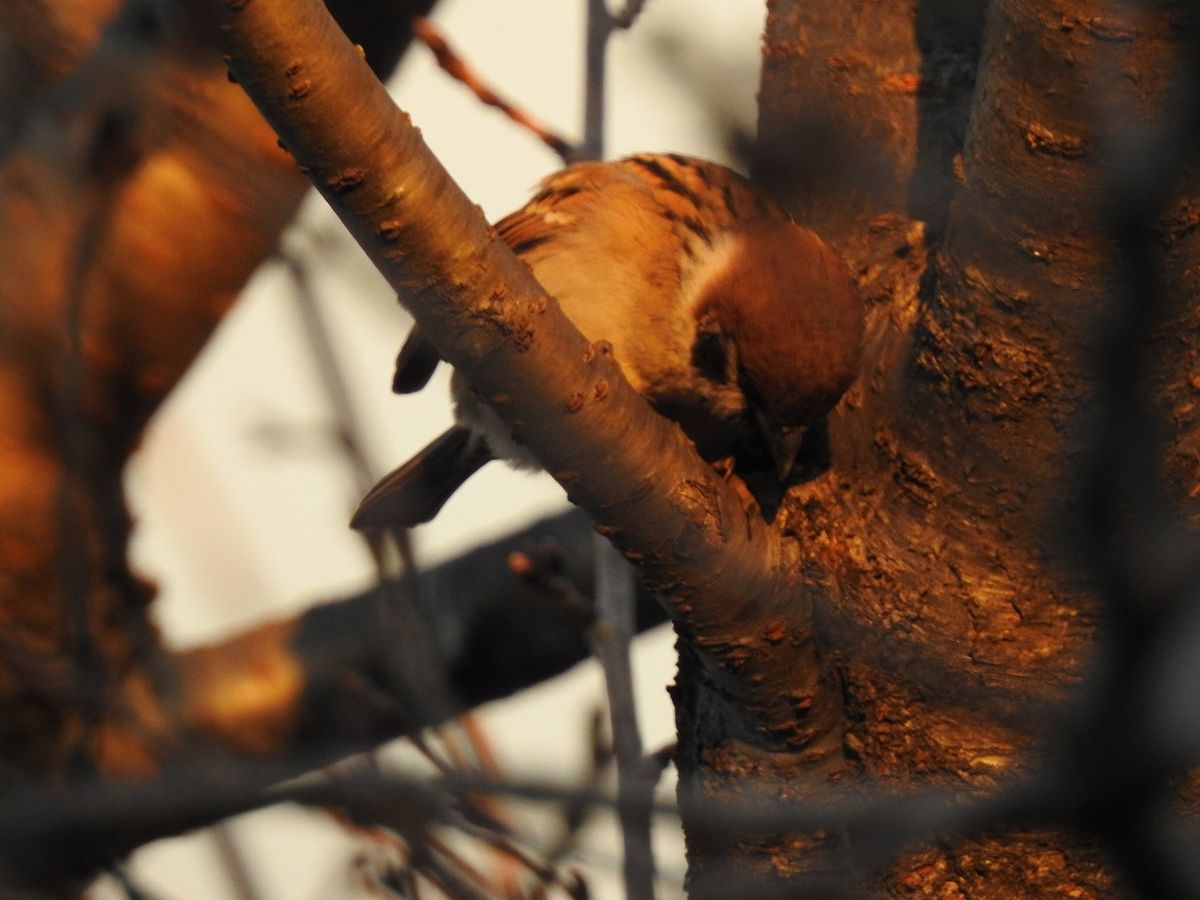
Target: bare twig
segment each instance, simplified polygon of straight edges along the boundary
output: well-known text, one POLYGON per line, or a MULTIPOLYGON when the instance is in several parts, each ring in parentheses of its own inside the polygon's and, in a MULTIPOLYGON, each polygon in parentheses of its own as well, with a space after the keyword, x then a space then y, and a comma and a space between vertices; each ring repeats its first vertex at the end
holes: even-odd
POLYGON ((484 897, 497 897, 497 886, 493 881, 440 838, 431 835, 427 837, 426 844, 431 853, 441 857, 441 867, 436 871, 451 870, 466 883, 479 890, 484 897))
MULTIPOLYGON (((430 746, 424 735, 414 735, 412 741, 442 773, 480 771, 489 777, 501 778, 501 771, 488 743, 486 733, 469 712, 453 722, 433 730, 449 759, 444 761, 430 746)), ((500 799, 487 795, 465 795, 459 800, 463 819, 459 830, 468 830, 465 826, 470 824, 477 834, 493 834, 499 840, 511 831, 500 799)), ((517 884, 510 856, 499 855, 500 871, 498 877, 506 893, 517 884)))
POLYGON ((86 358, 83 335, 88 280, 115 211, 115 199, 136 161, 135 112, 114 104, 103 108, 90 124, 93 130, 84 162, 90 191, 82 203, 84 214, 71 258, 64 302, 66 345, 57 423, 61 445, 62 477, 59 490, 60 564, 63 588, 70 624, 70 657, 83 680, 103 681, 104 663, 92 637, 89 595, 93 587, 89 552, 89 516, 107 520, 107 510, 88 509, 109 502, 109 498, 94 496, 91 467, 95 465, 92 435, 84 413, 86 358))
POLYGON ((467 712, 460 717, 457 722, 464 732, 482 771, 494 777, 499 777, 501 768, 487 733, 475 713, 467 712))
POLYGON ((412 848, 412 865, 418 872, 442 891, 444 895, 461 900, 492 900, 472 879, 473 872, 462 875, 456 867, 448 864, 428 845, 417 845, 412 848))
POLYGON ((594 615, 594 602, 578 590, 572 582, 562 574, 561 554, 554 542, 544 542, 537 547, 511 553, 507 560, 509 570, 531 586, 560 602, 563 608, 588 619, 594 615))
MULTIPOLYGON (((461 716, 454 724, 461 732, 472 755, 474 765, 481 771, 494 778, 501 778, 502 770, 486 730, 473 713, 468 712, 461 716)), ((497 799, 484 797, 473 797, 468 799, 471 807, 495 823, 494 830, 502 841, 499 831, 508 832, 509 826, 506 811, 497 799)), ((519 895, 519 884, 513 858, 498 847, 492 847, 500 871, 498 876, 507 894, 519 895)))
POLYGON ((108 868, 108 873, 116 882, 128 900, 160 900, 156 895, 147 891, 131 877, 125 866, 121 865, 114 865, 108 868))
MULTIPOLYGON (((434 649, 436 645, 426 620, 419 610, 420 601, 409 534, 403 531, 364 537, 378 573, 379 618, 381 627, 380 656, 393 681, 390 687, 411 707, 416 720, 423 722, 443 721, 456 706, 445 675, 445 668, 434 649), (393 541, 403 563, 407 590, 398 590, 389 568, 387 545, 393 541)), ((359 436, 361 432, 347 384, 305 267, 292 255, 284 259, 295 287, 297 309, 320 382, 325 390, 329 407, 334 417, 337 439, 352 470, 360 492, 368 491, 373 481, 373 470, 359 436)))
POLYGON ((361 431, 351 394, 335 351, 330 340, 328 324, 323 316, 306 267, 294 254, 286 254, 283 259, 294 287, 297 313, 305 334, 305 342, 320 384, 325 392, 327 405, 334 418, 335 436, 353 472, 358 491, 365 492, 373 483, 373 471, 364 446, 359 438, 361 431))
POLYGON ((585 53, 585 98, 582 149, 583 157, 589 159, 603 159, 604 149, 604 122, 606 102, 606 55, 608 39, 612 32, 611 19, 605 0, 587 0, 587 29, 585 53))
POLYGON ((583 159, 601 159, 604 155, 604 124, 606 101, 606 54, 609 40, 614 31, 628 29, 633 25, 645 5, 646 0, 628 0, 620 12, 614 14, 608 10, 607 0, 588 0, 586 28, 584 136, 580 150, 583 159))
POLYGON ((406 870, 403 874, 404 882, 409 892, 408 897, 412 900, 421 900, 422 895, 420 888, 420 883, 416 873, 411 870, 406 870))
POLYGON ((580 149, 554 132, 530 113, 500 95, 452 48, 443 36, 429 20, 420 18, 413 21, 413 32, 432 52, 439 66, 452 77, 471 90, 482 103, 497 109, 515 123, 528 131, 566 162, 580 158, 580 149))
POLYGON ((620 12, 613 14, 612 19, 615 28, 620 29, 627 29, 631 27, 641 13, 646 3, 646 0, 627 0, 620 12))
POLYGON ((243 854, 235 841, 231 826, 227 821, 216 825, 210 832, 219 858, 229 881, 235 900, 257 900, 259 895, 255 888, 243 854))
POLYGON ((595 542, 597 560, 596 621, 592 629, 594 653, 602 668, 605 679, 617 769, 620 820, 623 840, 623 867, 627 896, 633 900, 651 900, 654 896, 654 863, 651 844, 650 819, 650 788, 643 763, 642 745, 637 722, 630 652, 634 629, 634 608, 635 576, 630 565, 605 537, 597 535, 595 542))
POLYGON ((109 218, 107 209, 101 204, 86 216, 73 256, 67 291, 65 328, 67 340, 59 427, 62 438, 62 477, 59 490, 58 513, 61 532, 60 569, 71 629, 69 655, 82 679, 96 679, 102 675, 101 663, 91 635, 89 593, 91 589, 90 565, 87 553, 87 503, 85 496, 88 482, 85 452, 88 442, 82 407, 84 360, 82 336, 86 279, 109 218))
MULTIPOLYGON (((206 816, 222 817, 284 801, 335 808, 359 823, 375 823, 397 831, 416 852, 429 829, 438 825, 456 826, 460 819, 451 798, 483 793, 546 802, 577 802, 614 810, 622 804, 606 792, 572 789, 545 782, 498 781, 475 773, 449 773, 431 782, 367 770, 344 778, 294 781, 265 793, 256 789, 269 771, 284 771, 277 761, 268 765, 231 761, 215 766, 211 761, 164 777, 154 784, 118 784, 97 779, 72 785, 72 790, 33 786, 11 791, 0 801, 0 860, 7 871, 55 866, 66 846, 98 853, 110 841, 122 842, 134 834, 162 834, 166 822, 181 830, 201 824, 206 816)), ((907 797, 882 797, 833 788, 798 800, 781 800, 769 786, 747 781, 738 799, 704 799, 698 809, 707 825, 745 835, 841 827, 853 832, 868 864, 883 864, 907 844, 939 836, 958 835, 1006 824, 1052 820, 1060 806, 1064 781, 1047 778, 1035 785, 1023 785, 967 805, 951 792, 931 792, 907 797)), ((656 801, 647 806, 655 815, 679 816, 676 803, 656 801)))
POLYGON ((465 834, 469 834, 535 875, 544 884, 558 883, 565 886, 567 882, 565 875, 557 871, 556 866, 551 862, 541 863, 518 845, 511 836, 495 829, 478 825, 467 820, 455 824, 456 828, 465 834))

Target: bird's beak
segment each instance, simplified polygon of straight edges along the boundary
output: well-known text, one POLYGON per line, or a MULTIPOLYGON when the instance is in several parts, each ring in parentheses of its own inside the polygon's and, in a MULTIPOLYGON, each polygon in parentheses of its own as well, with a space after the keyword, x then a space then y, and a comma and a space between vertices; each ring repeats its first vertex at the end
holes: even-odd
POLYGON ((801 426, 781 428, 771 424, 761 412, 756 412, 758 423, 776 468, 777 474, 781 482, 785 482, 791 474, 799 451, 807 431, 807 427, 801 426))

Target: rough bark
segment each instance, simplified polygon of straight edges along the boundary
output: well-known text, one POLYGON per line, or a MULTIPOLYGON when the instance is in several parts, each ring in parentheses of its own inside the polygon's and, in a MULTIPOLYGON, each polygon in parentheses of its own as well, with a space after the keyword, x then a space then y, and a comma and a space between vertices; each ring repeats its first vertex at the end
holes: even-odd
MULTIPOLYGON (((816 107, 845 105, 854 117, 853 142, 867 138, 878 179, 868 190, 836 168, 792 205, 806 222, 839 238, 873 304, 864 373, 830 423, 834 477, 809 483, 792 495, 806 563, 828 587, 819 602, 821 645, 838 659, 846 688, 847 746, 866 784, 901 792, 932 784, 987 794, 1038 768, 1049 740, 1046 715, 1080 684, 1103 619, 1069 532, 1084 529, 1081 494, 1098 325, 1114 287, 1115 243, 1104 215, 1105 143, 1117 129, 1128 139, 1154 133, 1173 110, 1167 93, 1180 74, 1179 55, 1197 35, 1194 13, 1185 4, 1163 4, 1151 12, 1120 4, 993 2, 976 74, 973 10, 947 28, 940 3, 837 4, 837 12, 782 0, 771 4, 761 118, 767 147, 816 107), (908 97, 893 94, 894 72, 880 69, 880 60, 904 60, 908 97), (835 63, 846 56, 873 62, 850 69, 835 63)), ((1112 872, 1089 837, 1023 829, 939 845, 901 861, 883 885, 896 894, 991 896, 1113 891, 1112 872)), ((1179 502, 1195 493, 1194 430, 1190 428, 1195 301, 1183 259, 1190 248, 1194 181, 1171 205, 1163 238, 1171 291, 1190 300, 1161 331, 1160 389, 1173 400, 1171 467, 1179 502)))

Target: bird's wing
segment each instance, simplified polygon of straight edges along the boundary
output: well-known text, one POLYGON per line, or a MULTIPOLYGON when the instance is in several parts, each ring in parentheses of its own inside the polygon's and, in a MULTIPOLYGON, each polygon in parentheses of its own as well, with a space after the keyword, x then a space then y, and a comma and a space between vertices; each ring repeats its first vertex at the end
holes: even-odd
POLYGON ((587 219, 589 213, 601 200, 602 192, 620 186, 616 183, 628 177, 606 164, 589 162, 574 165, 551 175, 541 182, 537 191, 525 205, 497 222, 495 227, 498 234, 518 256, 522 256, 568 231, 582 219, 587 219))

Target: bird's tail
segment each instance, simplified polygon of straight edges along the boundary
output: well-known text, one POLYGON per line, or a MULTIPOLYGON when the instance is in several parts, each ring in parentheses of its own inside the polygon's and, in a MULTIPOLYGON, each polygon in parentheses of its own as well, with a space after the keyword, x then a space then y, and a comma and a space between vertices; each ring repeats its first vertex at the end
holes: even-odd
POLYGON ((455 491, 482 466, 494 458, 484 439, 467 428, 455 424, 407 462, 384 477, 364 497, 350 522, 352 529, 367 530, 389 527, 405 528, 430 521, 455 491))

